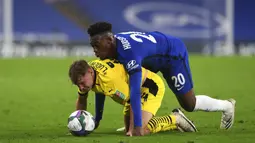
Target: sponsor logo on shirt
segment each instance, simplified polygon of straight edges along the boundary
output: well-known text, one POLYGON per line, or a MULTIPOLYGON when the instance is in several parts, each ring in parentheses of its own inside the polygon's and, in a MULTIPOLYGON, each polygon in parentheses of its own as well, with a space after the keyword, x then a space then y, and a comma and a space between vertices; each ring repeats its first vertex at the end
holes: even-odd
POLYGON ((140 65, 136 64, 136 61, 135 60, 131 60, 126 64, 126 68, 129 72, 130 71, 138 67, 140 65))

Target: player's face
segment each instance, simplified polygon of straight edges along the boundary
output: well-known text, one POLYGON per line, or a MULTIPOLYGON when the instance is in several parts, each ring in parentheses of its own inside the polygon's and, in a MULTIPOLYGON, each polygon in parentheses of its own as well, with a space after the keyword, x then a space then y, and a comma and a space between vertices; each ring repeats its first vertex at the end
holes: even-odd
POLYGON ((92 85, 93 87, 94 77, 93 71, 90 67, 85 74, 86 75, 81 76, 79 80, 78 81, 77 85, 82 92, 88 92, 90 89, 91 91, 92 85))
POLYGON ((95 55, 101 59, 102 60, 109 58, 114 58, 115 54, 114 41, 114 37, 109 35, 99 36, 101 35, 97 35, 92 37, 91 36, 90 43, 93 48, 95 55))

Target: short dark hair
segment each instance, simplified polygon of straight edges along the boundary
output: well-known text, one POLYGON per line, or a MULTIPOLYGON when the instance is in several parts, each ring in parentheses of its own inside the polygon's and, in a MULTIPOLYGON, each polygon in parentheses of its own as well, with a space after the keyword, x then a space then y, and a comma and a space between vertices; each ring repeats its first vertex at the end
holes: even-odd
POLYGON ((112 24, 111 24, 107 22, 97 22, 97 23, 90 25, 87 31, 87 32, 91 37, 95 35, 107 32, 112 32, 112 24))
POLYGON ((85 74, 89 68, 90 67, 88 63, 84 60, 76 60, 78 61, 74 61, 71 65, 69 69, 69 77, 71 80, 73 84, 77 85, 78 83, 78 81, 80 77, 85 75, 85 74))

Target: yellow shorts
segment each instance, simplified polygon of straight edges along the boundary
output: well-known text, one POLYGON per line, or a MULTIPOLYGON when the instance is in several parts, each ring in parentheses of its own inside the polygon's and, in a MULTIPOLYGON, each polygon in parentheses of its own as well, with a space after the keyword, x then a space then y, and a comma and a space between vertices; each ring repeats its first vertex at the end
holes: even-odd
MULTIPOLYGON (((161 78, 161 77, 154 73, 150 72, 149 72, 147 76, 147 78, 142 86, 141 91, 141 102, 142 110, 151 113, 155 116, 157 112, 161 105, 163 97, 164 97, 165 90, 165 86, 163 81, 161 78)), ((125 115, 129 115, 130 113, 130 103, 128 102, 126 102, 124 106, 123 114, 125 115)))

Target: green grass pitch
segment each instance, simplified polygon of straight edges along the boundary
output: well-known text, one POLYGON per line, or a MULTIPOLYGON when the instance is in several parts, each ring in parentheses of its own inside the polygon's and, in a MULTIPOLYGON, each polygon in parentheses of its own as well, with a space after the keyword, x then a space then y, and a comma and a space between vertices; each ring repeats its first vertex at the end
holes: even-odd
MULTIPOLYGON (((255 57, 203 57, 194 55, 190 57, 190 62, 196 94, 205 94, 217 98, 225 99, 232 98, 237 99, 235 124, 229 131, 221 130, 219 128, 221 113, 198 112, 190 113, 186 113, 195 123, 199 131, 196 133, 189 133, 167 132, 152 135, 139 138, 135 137, 127 137, 122 133, 114 131, 123 125, 122 109, 120 105, 114 103, 111 99, 107 99, 104 113, 104 117, 99 128, 93 133, 86 137, 75 137, 67 135, 68 131, 66 125, 69 114, 74 111, 76 98, 76 88, 71 83, 68 78, 68 70, 69 66, 75 58, 60 59, 40 58, 16 59, 0 59, 0 143, 10 142, 33 143, 47 143, 51 142, 58 143, 62 142, 71 143, 133 143, 137 142, 156 143, 221 143, 229 142, 234 143, 249 143, 254 142, 255 138, 255 61, 255 57)), ((179 106, 175 97, 169 89, 167 88, 163 103, 157 115, 164 115, 170 113, 171 109, 179 106)), ((94 95, 90 93, 88 111, 94 114, 94 95)))

